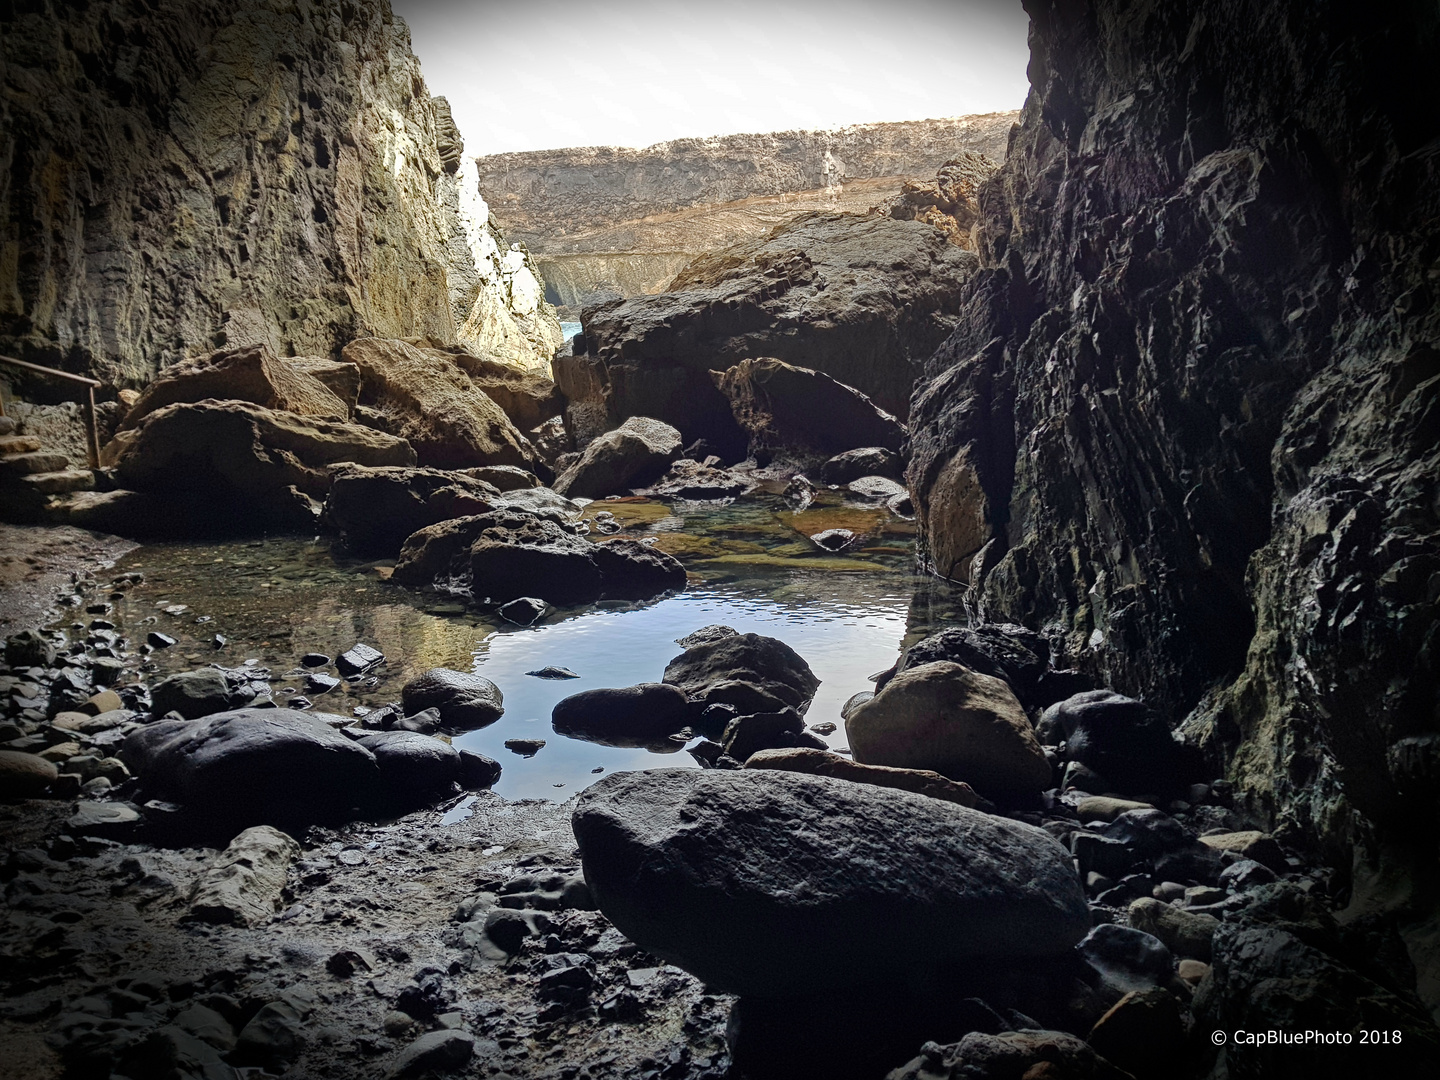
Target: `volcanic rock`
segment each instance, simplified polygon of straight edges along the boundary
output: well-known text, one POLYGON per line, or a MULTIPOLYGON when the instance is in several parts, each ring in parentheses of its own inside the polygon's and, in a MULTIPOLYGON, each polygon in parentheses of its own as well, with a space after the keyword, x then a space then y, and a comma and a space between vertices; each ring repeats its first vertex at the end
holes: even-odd
POLYGON ((566 470, 556 481, 554 487, 559 494, 571 497, 601 498, 608 495, 626 493, 630 488, 642 487, 661 476, 673 462, 679 459, 683 445, 679 431, 665 423, 642 416, 635 416, 628 419, 615 430, 598 437, 587 446, 579 461, 566 470))
POLYGON ((1043 831, 924 796, 824 777, 765 770, 664 770, 609 775, 580 795, 573 821, 587 881, 602 913, 639 946, 696 974, 715 990, 773 998, 902 981, 923 971, 988 957, 1061 955, 1084 934, 1089 915, 1064 850, 1043 831))

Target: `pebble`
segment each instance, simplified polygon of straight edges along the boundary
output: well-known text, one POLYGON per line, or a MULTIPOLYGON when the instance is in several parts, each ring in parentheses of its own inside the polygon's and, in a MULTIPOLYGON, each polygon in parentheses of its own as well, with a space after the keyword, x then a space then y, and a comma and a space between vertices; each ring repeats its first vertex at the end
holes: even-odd
MULTIPOLYGON (((423 1073, 452 1071, 468 1063, 476 1052, 476 1038, 463 1030, 443 1029, 422 1035, 407 1046, 396 1058, 390 1075, 397 1078, 415 1076, 423 1073)), ((498 1055, 499 1046, 491 1043, 498 1055)))
POLYGON ((152 631, 147 634, 146 642, 154 649, 158 650, 172 647, 177 644, 177 639, 171 636, 158 631, 152 631))

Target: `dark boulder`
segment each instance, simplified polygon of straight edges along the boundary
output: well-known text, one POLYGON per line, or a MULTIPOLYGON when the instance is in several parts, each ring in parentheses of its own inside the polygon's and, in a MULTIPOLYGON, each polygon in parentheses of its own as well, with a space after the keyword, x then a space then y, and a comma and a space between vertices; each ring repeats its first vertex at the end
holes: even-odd
POLYGON ((1040 704, 1040 683, 1049 668, 1050 646, 1042 635, 1018 625, 988 623, 970 627, 951 627, 928 636, 906 649, 900 660, 876 681, 877 691, 885 686, 896 674, 919 665, 943 660, 958 663, 974 671, 1001 679, 1009 685, 1024 706, 1033 708, 1040 704))
POLYGON ((502 766, 495 760, 471 750, 462 748, 458 751, 459 757, 459 766, 458 781, 466 790, 488 790, 498 781, 502 772, 502 766))
POLYGON ((592 545, 591 553, 601 577, 602 595, 608 599, 644 600, 671 590, 683 589, 687 581, 686 571, 681 563, 672 556, 638 540, 615 539, 592 545))
POLYGON ((312 714, 286 709, 241 709, 187 721, 157 721, 127 736, 121 754, 151 797, 176 802, 195 812, 242 826, 269 824, 280 826, 347 819, 372 798, 381 781, 375 756, 312 714))
POLYGON ((666 423, 643 416, 632 416, 617 428, 594 439, 585 449, 579 460, 565 471, 555 482, 555 490, 563 496, 597 498, 628 492, 631 488, 642 487, 657 479, 682 455, 681 433, 666 423))
POLYGON ((1110 790, 1126 795, 1169 794, 1182 782, 1182 751, 1164 721, 1144 703, 1104 689, 1075 695, 1048 708, 1041 723, 1058 724, 1066 733, 1069 757, 1100 774, 1110 784, 1110 790))
POLYGON ((399 730, 379 732, 362 736, 356 742, 373 754, 379 769, 383 804, 400 812, 426 805, 448 794, 459 778, 461 765, 459 753, 448 743, 429 735, 399 730))
POLYGON ((1042 830, 913 793, 776 770, 664 770, 609 775, 581 795, 572 820, 587 880, 599 909, 629 938, 658 957, 686 968, 717 991, 774 998, 903 982, 950 965, 994 964, 994 957, 1062 956, 1084 933, 1090 918, 1066 851, 1042 830))
POLYGON ((497 525, 481 532, 469 549, 470 588, 476 599, 488 598, 492 603, 501 603, 521 597, 536 597, 558 606, 572 606, 591 603, 602 594, 601 575, 593 554, 593 545, 552 522, 531 518, 516 525, 497 525))
POLYGON ((434 667, 407 682, 402 690, 402 701, 407 715, 430 709, 437 709, 443 726, 461 729, 472 729, 486 726, 496 721, 504 713, 503 694, 494 683, 479 675, 434 667))
POLYGON ((240 704, 224 673, 214 667, 172 674, 151 686, 152 711, 157 716, 163 716, 173 711, 191 720, 227 710, 240 704))
POLYGON ((340 533, 348 548, 359 555, 392 556, 399 552, 407 537, 426 526, 454 518, 485 513, 493 508, 490 498, 500 493, 497 487, 463 473, 421 468, 370 468, 346 464, 335 470, 325 506, 325 517, 340 533))
POLYGON ((677 750, 678 744, 667 741, 667 736, 679 731, 688 721, 689 710, 688 699, 682 690, 665 683, 643 683, 625 688, 604 688, 584 691, 561 700, 552 710, 552 726, 558 734, 611 746, 656 746, 677 750))
POLYGON ((662 681, 676 685, 701 707, 713 704, 732 704, 740 714, 777 711, 787 705, 804 714, 820 683, 802 657, 778 639, 750 633, 740 634, 727 627, 710 627, 681 641, 686 651, 668 663, 662 681))

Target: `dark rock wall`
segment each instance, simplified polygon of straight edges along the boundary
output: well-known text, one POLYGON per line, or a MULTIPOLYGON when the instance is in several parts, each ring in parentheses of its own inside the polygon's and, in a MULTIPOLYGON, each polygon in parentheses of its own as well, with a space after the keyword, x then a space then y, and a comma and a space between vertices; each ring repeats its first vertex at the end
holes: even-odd
POLYGON ((358 333, 455 341, 467 319, 507 323, 500 334, 472 325, 468 337, 510 343, 514 362, 547 362, 559 338, 532 302, 507 312, 512 277, 501 269, 503 242, 481 253, 487 223, 464 223, 456 187, 462 152, 444 100, 429 97, 404 24, 393 18, 386 0, 327 0, 293 5, 244 0, 111 0, 0 2, 0 351, 138 382, 168 362, 224 344, 265 343, 281 354, 332 354, 358 333))
POLYGON ((982 189, 981 269, 964 289, 962 325, 933 358, 912 405, 914 489, 931 564, 951 576, 980 581, 979 602, 989 616, 1051 629, 1074 661, 1166 710, 1242 781, 1257 812, 1318 840, 1341 859, 1354 835, 1350 808, 1391 838, 1431 836, 1437 821, 1437 602, 1440 598, 1440 222, 1437 6, 1226 0, 1029 2, 1032 89, 1002 171, 982 189))

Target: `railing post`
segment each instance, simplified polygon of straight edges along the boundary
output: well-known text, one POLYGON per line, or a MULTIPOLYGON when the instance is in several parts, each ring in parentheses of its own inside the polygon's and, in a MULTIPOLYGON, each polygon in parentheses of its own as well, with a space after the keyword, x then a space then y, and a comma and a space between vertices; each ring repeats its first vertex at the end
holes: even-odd
POLYGON ((98 432, 94 386, 88 386, 87 416, 88 420, 88 455, 91 469, 97 471, 100 467, 100 448, 98 438, 98 432))

